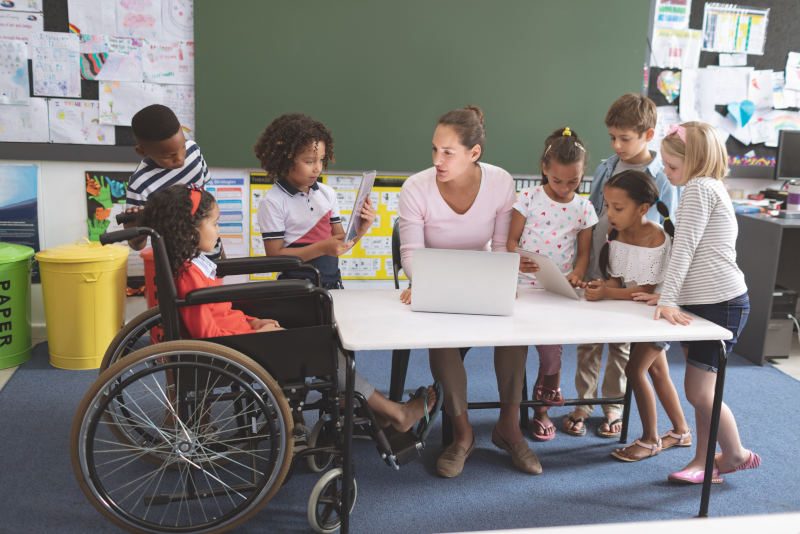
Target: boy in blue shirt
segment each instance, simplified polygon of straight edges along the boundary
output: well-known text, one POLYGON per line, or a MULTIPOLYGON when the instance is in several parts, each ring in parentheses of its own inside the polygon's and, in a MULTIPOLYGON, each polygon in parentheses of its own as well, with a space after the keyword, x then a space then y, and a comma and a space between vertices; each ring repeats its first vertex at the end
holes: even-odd
MULTIPOLYGON (((677 206, 679 193, 676 187, 670 184, 663 170, 663 164, 658 153, 648 149, 648 143, 653 139, 657 117, 657 110, 654 102, 645 96, 629 92, 617 99, 611 106, 606 115, 605 122, 615 154, 600 163, 594 174, 591 186, 590 200, 597 213, 599 221, 593 230, 590 261, 586 279, 591 280, 603 278, 598 263, 601 247, 606 243, 609 227, 603 196, 603 189, 609 178, 625 170, 639 170, 651 177, 659 190, 660 200, 666 204, 674 224, 674 213, 677 206)), ((578 361, 575 380, 576 388, 580 398, 596 398, 602 357, 603 344, 582 344, 577 347, 578 361)), ((623 397, 626 385, 625 367, 629 358, 630 343, 609 343, 608 357, 602 388, 602 397, 623 397)), ((619 438, 621 427, 621 405, 603 405, 605 420, 597 428, 598 437, 619 438)), ((563 431, 580 437, 586 433, 585 420, 592 414, 593 406, 578 406, 563 420, 563 431)), ((663 220, 654 204, 646 215, 649 220, 662 224, 663 220)))

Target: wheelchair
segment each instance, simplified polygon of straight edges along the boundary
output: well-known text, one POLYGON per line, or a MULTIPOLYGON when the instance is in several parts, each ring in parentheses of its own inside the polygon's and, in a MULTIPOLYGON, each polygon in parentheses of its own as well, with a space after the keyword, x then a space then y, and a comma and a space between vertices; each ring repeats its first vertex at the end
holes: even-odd
MULTIPOLYGON (((99 376, 85 394, 74 417, 70 441, 73 471, 85 496, 99 512, 121 528, 135 532, 223 532, 242 524, 259 512, 287 481, 297 462, 308 462, 313 471, 325 471, 312 488, 306 514, 312 529, 323 534, 346 529, 358 493, 350 465, 353 429, 373 440, 383 461, 395 469, 419 456, 431 425, 422 423, 407 433, 381 429, 362 395, 349 396, 338 388, 337 373, 339 348, 330 293, 306 280, 288 280, 227 285, 196 290, 178 300, 161 235, 149 228, 139 227, 106 234, 100 238, 103 245, 149 235, 154 251, 159 306, 144 312, 122 329, 109 347, 99 376), (184 339, 180 322, 180 307, 229 301, 249 315, 276 318, 286 330, 196 340, 184 339), (305 448, 294 450, 294 414, 311 410, 318 411, 318 421, 305 448), (148 343, 148 334, 154 327, 162 329, 162 338, 148 343)), ((220 274, 236 274, 306 268, 296 257, 220 260, 220 274)), ((352 390, 353 359, 348 356, 348 391, 352 390)), ((435 415, 442 402, 438 394, 435 415)))

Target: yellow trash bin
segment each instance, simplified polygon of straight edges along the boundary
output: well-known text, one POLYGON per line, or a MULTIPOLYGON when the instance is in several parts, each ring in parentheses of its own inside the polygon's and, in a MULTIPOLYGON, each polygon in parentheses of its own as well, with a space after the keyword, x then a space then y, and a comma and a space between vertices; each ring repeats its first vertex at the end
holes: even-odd
POLYGON ((35 255, 39 263, 43 293, 50 362, 54 367, 77 370, 99 368, 108 345, 124 323, 125 291, 127 273, 126 269, 129 250, 127 246, 111 245, 105 246, 89 242, 61 246, 41 251, 35 255))

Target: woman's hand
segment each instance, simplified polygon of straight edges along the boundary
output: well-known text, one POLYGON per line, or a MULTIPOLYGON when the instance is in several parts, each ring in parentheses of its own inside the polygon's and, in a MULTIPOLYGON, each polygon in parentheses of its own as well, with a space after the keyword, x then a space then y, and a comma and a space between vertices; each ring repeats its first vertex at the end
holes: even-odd
POLYGON ((524 256, 520 256, 520 264, 519 268, 520 272, 525 273, 534 273, 539 271, 539 267, 537 263, 533 260, 524 256))
POLYGON ((400 299, 402 303, 407 304, 411 304, 411 287, 410 287, 403 290, 400 295, 400 299))
POLYGON ((679 307, 665 306, 659 306, 656 307, 654 319, 656 320, 664 318, 671 324, 689 325, 692 320, 692 317, 681 311, 679 307))
POLYGON ((584 296, 587 301, 597 301, 602 300, 606 298, 606 284, 604 280, 593 280, 587 283, 585 286, 584 296))
POLYGON ((372 206, 370 198, 367 197, 361 209, 360 216, 361 221, 359 225, 359 236, 366 234, 369 230, 377 217, 377 212, 372 206))
POLYGON ((279 325, 278 321, 271 319, 255 319, 248 322, 253 330, 257 332, 264 332, 280 330, 285 330, 279 325))
POLYGON ((653 306, 657 305, 660 295, 659 293, 635 292, 631 294, 632 300, 642 302, 648 305, 653 306))

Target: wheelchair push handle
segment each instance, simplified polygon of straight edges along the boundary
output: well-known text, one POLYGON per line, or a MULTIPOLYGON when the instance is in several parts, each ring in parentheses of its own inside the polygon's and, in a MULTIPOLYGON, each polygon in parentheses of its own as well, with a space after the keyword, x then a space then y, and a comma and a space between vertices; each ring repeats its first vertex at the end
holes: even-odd
POLYGON ((117 215, 115 219, 118 224, 125 224, 132 223, 136 222, 139 218, 143 212, 139 212, 123 212, 117 215))
POLYGON ((131 240, 141 236, 149 236, 154 240, 161 240, 161 236, 153 229, 146 227, 135 227, 107 233, 101 235, 99 240, 102 245, 107 245, 113 243, 131 240))

